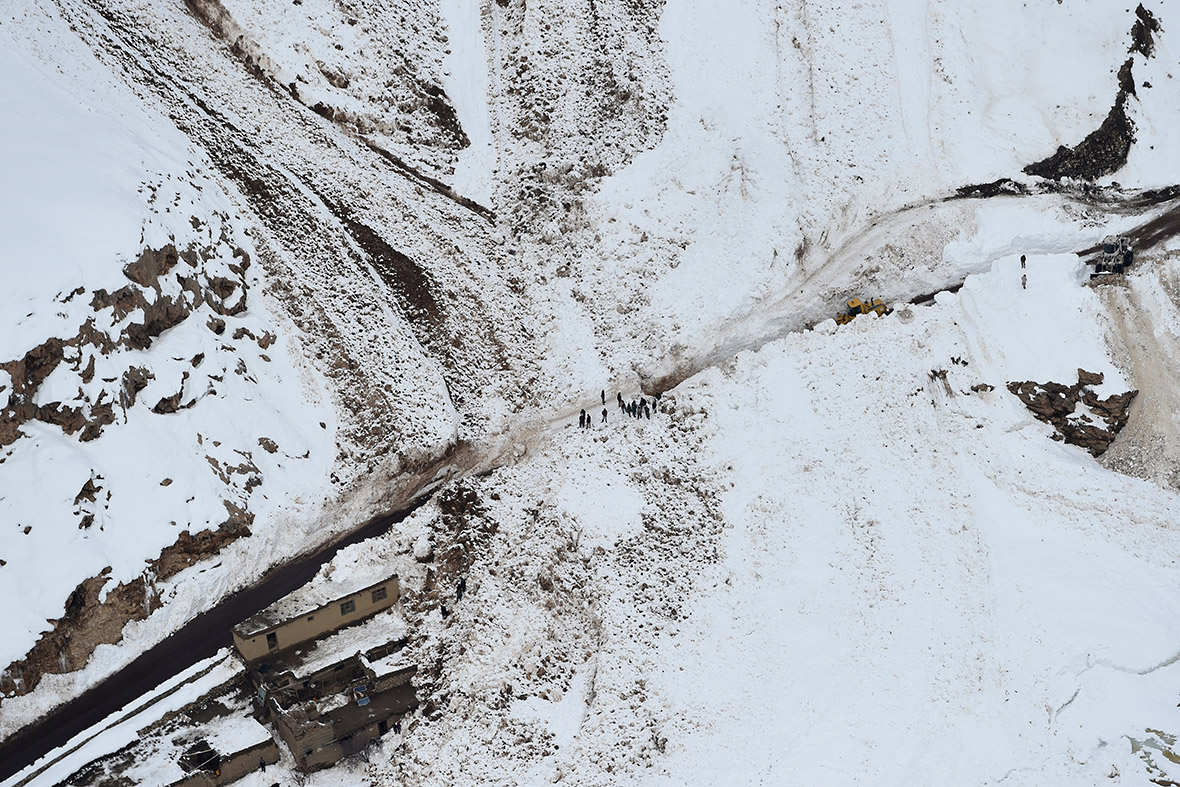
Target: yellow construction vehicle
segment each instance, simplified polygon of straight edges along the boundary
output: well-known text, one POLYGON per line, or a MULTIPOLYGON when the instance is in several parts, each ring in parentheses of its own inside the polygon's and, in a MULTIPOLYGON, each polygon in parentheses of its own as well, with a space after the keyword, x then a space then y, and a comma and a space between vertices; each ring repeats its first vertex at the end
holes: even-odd
POLYGON ((871 312, 883 316, 887 313, 887 309, 886 305, 882 299, 872 299, 866 302, 856 298, 847 301, 847 307, 845 312, 836 316, 835 320, 838 325, 843 325, 849 323, 857 316, 871 312))

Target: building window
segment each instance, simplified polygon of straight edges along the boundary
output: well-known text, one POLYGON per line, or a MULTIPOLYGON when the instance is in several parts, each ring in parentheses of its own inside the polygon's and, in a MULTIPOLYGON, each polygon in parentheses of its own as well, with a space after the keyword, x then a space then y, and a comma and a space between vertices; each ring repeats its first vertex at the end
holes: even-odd
POLYGON ((375 603, 387 598, 387 588, 383 586, 372 591, 372 602, 375 603))
POLYGON ((347 615, 355 612, 356 608, 355 600, 349 600, 344 602, 340 605, 341 615, 347 615))
POLYGON ((268 649, 273 650, 277 648, 277 635, 274 633, 268 633, 266 637, 268 649))

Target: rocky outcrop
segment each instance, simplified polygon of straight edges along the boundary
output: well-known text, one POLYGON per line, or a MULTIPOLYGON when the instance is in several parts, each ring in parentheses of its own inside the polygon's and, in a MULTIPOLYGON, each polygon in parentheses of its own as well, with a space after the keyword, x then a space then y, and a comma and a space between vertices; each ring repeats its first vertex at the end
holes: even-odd
POLYGON ((1145 57, 1153 56, 1155 44, 1154 36, 1161 30, 1160 22, 1140 3, 1136 10, 1136 21, 1132 27, 1132 42, 1131 51, 1139 53, 1145 57))
POLYGON ((127 278, 145 288, 152 287, 158 287, 158 281, 161 276, 171 270, 178 263, 178 254, 174 245, 168 244, 159 250, 145 249, 137 260, 124 267, 123 272, 127 278))
MULTIPOLYGON (((67 436, 78 434, 81 441, 95 440, 116 418, 114 403, 127 410, 153 375, 145 369, 134 367, 126 372, 122 383, 100 393, 92 400, 82 396, 72 403, 54 402, 38 405, 35 400, 42 383, 63 361, 72 363, 81 383, 88 384, 94 380, 95 354, 109 355, 118 349, 147 350, 161 334, 185 321, 194 312, 206 304, 213 313, 226 318, 246 311, 247 295, 245 272, 251 262, 248 254, 239 248, 234 250, 235 263, 224 266, 237 278, 215 275, 205 270, 200 263, 212 254, 206 249, 187 249, 180 253, 171 243, 158 250, 145 248, 137 259, 123 268, 123 273, 132 283, 115 290, 95 289, 89 304, 96 313, 110 308, 114 323, 123 326, 112 336, 95 327, 94 318, 86 320, 75 335, 66 339, 51 337, 16 360, 0 363, 0 368, 12 377, 12 390, 6 406, 0 410, 0 448, 14 442, 21 436, 20 425, 35 420, 59 426, 67 436), (174 295, 163 295, 163 277, 173 272, 182 260, 193 270, 174 275, 180 291, 174 295), (143 316, 121 324, 129 315, 143 316)), ((171 407, 164 400, 156 404, 156 414, 168 414, 180 409, 179 395, 171 407)), ((210 317, 224 332, 225 321, 219 317, 210 317)), ((70 299, 85 292, 81 287, 70 294, 70 299)))
MULTIPOLYGON (((1122 65, 1118 74, 1119 89, 1113 106, 1101 125, 1074 147, 1060 146, 1052 156, 1023 168, 1025 173, 1053 180, 1064 178, 1094 180, 1117 171, 1125 165, 1131 146, 1135 140, 1135 128, 1126 111, 1128 97, 1137 95, 1133 71, 1133 57, 1128 57, 1122 65)), ((1131 55, 1138 54, 1148 59, 1154 53, 1154 35, 1161 29, 1158 20, 1140 4, 1136 10, 1136 19, 1131 29, 1132 44, 1127 52, 1131 55)))
POLYGON ((1117 171, 1125 165, 1132 144, 1135 140, 1134 126, 1126 111, 1127 97, 1134 94, 1134 82, 1131 72, 1133 60, 1127 59, 1119 72, 1120 88, 1113 106, 1101 125, 1073 147, 1060 146, 1052 156, 1023 168, 1025 173, 1051 179, 1071 178, 1085 180, 1094 180, 1117 171))
POLYGON ((1058 432, 1053 438, 1087 449, 1095 458, 1104 453, 1127 422, 1131 402, 1139 391, 1133 390, 1101 399, 1091 390, 1091 386, 1102 385, 1104 375, 1078 369, 1078 383, 1068 386, 1054 382, 1041 383, 1031 382, 1009 382, 1006 387, 1029 408, 1037 419, 1053 425, 1058 432), (1079 403, 1084 407, 1078 412, 1079 403))
POLYGON ((12 390, 6 407, 0 411, 0 447, 13 443, 20 436, 19 425, 38 416, 38 408, 33 400, 40 385, 63 359, 63 344, 60 339, 51 338, 27 352, 23 358, 8 362, 0 363, 0 369, 8 373, 12 382, 12 390))
MULTIPOLYGON (((229 516, 216 530, 205 530, 194 535, 184 530, 174 544, 162 550, 159 557, 148 562, 149 568, 138 577, 109 589, 111 567, 81 582, 69 596, 62 617, 51 621, 52 629, 42 636, 24 658, 9 665, 0 675, 0 695, 7 697, 26 694, 34 689, 46 674, 60 674, 82 668, 98 645, 116 643, 122 639, 123 629, 129 621, 145 619, 162 605, 155 585, 200 561, 218 553, 228 544, 249 534, 254 515, 231 502, 223 501, 229 516)), ((87 499, 97 491, 89 480, 79 493, 79 500, 87 499)))

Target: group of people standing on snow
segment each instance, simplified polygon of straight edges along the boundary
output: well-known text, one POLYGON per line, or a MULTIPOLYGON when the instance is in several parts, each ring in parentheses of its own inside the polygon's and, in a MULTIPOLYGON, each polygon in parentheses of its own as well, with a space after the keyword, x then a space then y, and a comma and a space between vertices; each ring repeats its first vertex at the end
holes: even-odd
MULTIPOLYGON (((650 420, 653 412, 659 412, 658 407, 661 394, 657 393, 649 400, 643 397, 625 403, 621 392, 617 392, 617 402, 620 409, 630 417, 638 419, 646 418, 650 420)), ((579 428, 591 428, 594 420, 593 415, 582 409, 579 420, 579 428)), ((608 411, 606 407, 606 393, 604 389, 600 394, 602 403, 604 405, 601 416, 601 423, 607 423, 608 411)))

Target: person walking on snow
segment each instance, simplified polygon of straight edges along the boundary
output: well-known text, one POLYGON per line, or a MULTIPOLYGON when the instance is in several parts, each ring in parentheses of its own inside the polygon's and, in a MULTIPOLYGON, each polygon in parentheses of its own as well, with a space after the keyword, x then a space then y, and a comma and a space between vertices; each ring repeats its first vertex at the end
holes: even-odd
POLYGON ((1022 270, 1026 268, 1026 255, 1022 254, 1020 258, 1021 266, 1022 270))
POLYGON ((601 400, 603 405, 607 404, 606 403, 605 392, 604 388, 601 392, 601 400))
POLYGON ((602 411, 602 423, 606 423, 607 421, 607 409, 604 407, 602 411))
POLYGON ((581 411, 579 423, 579 428, 584 428, 586 419, 586 412, 583 408, 581 411))
POLYGON ((625 409, 625 405, 622 397, 621 392, 617 392, 617 398, 618 404, 620 409, 625 409))

